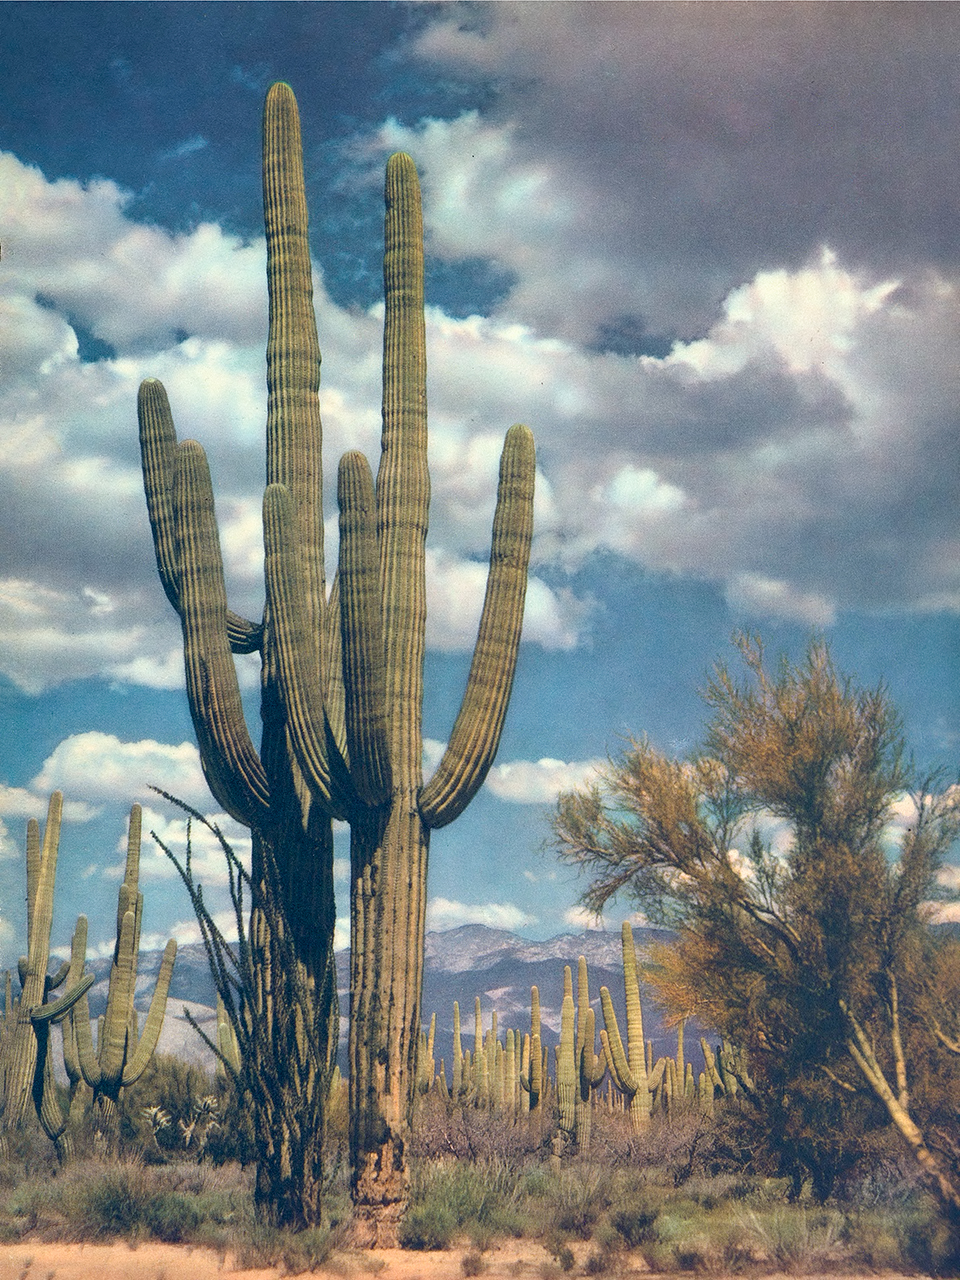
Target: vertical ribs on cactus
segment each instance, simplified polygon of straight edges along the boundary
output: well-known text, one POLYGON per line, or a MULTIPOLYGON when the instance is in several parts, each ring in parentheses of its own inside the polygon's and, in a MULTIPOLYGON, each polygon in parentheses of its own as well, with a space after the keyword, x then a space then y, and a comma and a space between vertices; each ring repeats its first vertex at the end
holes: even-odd
POLYGON ((629 1111, 634 1130, 639 1133, 647 1127, 651 1113, 651 1092, 655 1086, 648 1076, 639 985, 637 976, 636 953, 630 922, 624 921, 622 927, 622 948, 626 1010, 627 1047, 625 1052, 609 989, 603 986, 600 992, 605 1028, 599 1033, 610 1072, 618 1088, 629 1100, 629 1111))
MULTIPOLYGON (((64 1035, 64 1057, 69 1077, 80 1075, 93 1092, 97 1127, 108 1134, 115 1124, 121 1090, 138 1081, 154 1053, 162 1027, 177 948, 174 938, 167 942, 144 1027, 141 1032, 134 1003, 136 987, 144 895, 139 890, 139 871, 142 813, 137 803, 130 812, 125 873, 118 892, 116 941, 110 971, 106 1011, 99 1025, 97 1045, 94 1049, 87 996, 83 995, 70 1012, 70 1024, 64 1035)), ((81 915, 74 938, 72 958, 78 959, 81 971, 85 961, 86 921, 81 915)))
MULTIPOLYGON (((248 622, 228 610, 210 478, 201 446, 177 440, 165 391, 155 380, 142 384, 139 404, 144 479, 159 574, 182 625, 188 695, 205 775, 225 812, 251 828, 253 843, 249 943, 264 984, 261 1003, 267 1023, 277 1012, 265 974, 279 978, 276 937, 293 940, 297 984, 313 1002, 300 1013, 322 1055, 292 1082, 278 1058, 271 1069, 281 1091, 315 1093, 314 1129, 322 1129, 322 1098, 332 1067, 337 1025, 333 955, 332 817, 346 818, 351 828, 351 1146, 356 1243, 391 1244, 408 1197, 407 1145, 419 1050, 428 833, 456 819, 482 784, 497 750, 516 665, 532 531, 534 449, 528 427, 508 430, 501 460, 487 588, 466 691, 445 752, 432 779, 423 783, 421 720, 425 634, 425 545, 429 506, 422 225, 417 174, 409 155, 393 155, 387 163, 384 268, 385 305, 381 457, 376 480, 362 454, 346 454, 339 467, 340 544, 337 576, 328 595, 324 575, 318 339, 314 314, 298 115, 290 87, 277 83, 268 93, 264 116, 264 197, 270 314, 267 354, 267 483, 263 505, 266 601, 262 623, 248 622), (232 651, 261 653, 263 737, 258 753, 244 723, 232 651)), ((319 1143, 299 1174, 258 1184, 261 1208, 282 1192, 287 1203, 274 1220, 318 1222, 319 1202, 305 1184, 320 1186, 319 1143), (299 1210, 291 1190, 300 1176, 299 1210)))
POLYGON ((7 1011, 14 1020, 11 1033, 5 1039, 3 1069, 3 1111, 5 1128, 22 1127, 30 1108, 34 1106, 43 1128, 62 1154, 61 1140, 69 1117, 61 1109, 54 1084, 50 1039, 50 1026, 64 1019, 93 983, 94 975, 82 976, 83 962, 74 951, 70 962, 64 962, 53 976, 48 974, 54 894, 63 805, 61 792, 51 794, 42 840, 38 823, 33 818, 28 822, 26 846, 27 882, 27 955, 19 959, 20 997, 7 1011), (65 993, 51 1002, 47 997, 66 982, 65 993))

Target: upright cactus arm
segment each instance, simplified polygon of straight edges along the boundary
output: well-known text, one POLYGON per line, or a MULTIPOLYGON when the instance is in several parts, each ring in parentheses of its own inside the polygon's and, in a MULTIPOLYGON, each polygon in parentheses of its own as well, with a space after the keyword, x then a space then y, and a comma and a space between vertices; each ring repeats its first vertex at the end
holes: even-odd
POLYGON ((572 1135, 575 1130, 575 1119, 577 1084, 577 1076, 575 1060, 575 1007, 572 994, 565 994, 562 1004, 560 1041, 555 1050, 556 1060, 556 1081, 559 1112, 559 1127, 564 1133, 572 1135))
POLYGON ((293 502, 286 485, 270 484, 264 494, 263 517, 268 625, 271 633, 270 653, 275 657, 288 728, 300 771, 315 798, 335 816, 345 817, 353 798, 352 787, 344 795, 336 782, 346 777, 345 767, 338 771, 333 766, 337 748, 327 723, 322 694, 323 667, 317 669, 319 659, 302 600, 298 543, 293 502))
POLYGON ((642 1010, 636 960, 636 951, 630 922, 624 921, 622 925, 622 953, 623 959, 629 1063, 633 1072, 639 1075, 645 1072, 646 1065, 642 1010))
POLYGON ((143 1030, 139 1037, 135 1052, 123 1066, 122 1085, 128 1086, 136 1082, 144 1072, 156 1048, 164 1020, 167 999, 177 951, 176 939, 169 939, 166 945, 154 992, 143 1030))
POLYGON ((376 487, 387 692, 392 767, 397 788, 418 791, 422 780, 421 735, 426 612, 425 551, 430 490, 427 456, 426 349, 424 316, 422 219, 419 182, 412 158, 399 152, 388 159, 385 183, 385 204, 383 384, 381 454, 376 487))
POLYGON ((338 477, 338 499, 340 510, 339 581, 342 655, 345 695, 345 727, 351 775, 360 799, 375 808, 389 797, 392 781, 386 711, 386 681, 374 487, 369 465, 363 455, 353 452, 341 459, 338 477))
MULTIPOLYGON (((324 607, 324 535, 322 505, 322 434, 318 395, 321 359, 315 319, 299 115, 291 87, 281 81, 270 88, 265 102, 263 124, 263 194, 269 306, 269 327, 267 347, 267 484, 284 484, 291 494, 298 530, 305 606, 309 629, 315 638, 321 636, 324 607)), ((313 680, 317 680, 319 655, 315 639, 313 680)))
POLYGON ((248 827, 269 808, 269 790, 265 770, 250 740, 244 719, 236 672, 226 637, 226 594, 209 470, 204 452, 197 442, 187 441, 179 445, 174 490, 174 506, 178 565, 180 570, 181 610, 187 691, 205 777, 215 797, 232 817, 248 827))
MULTIPOLYGON (((147 379, 141 385, 138 395, 138 411, 142 468, 145 492, 159 576, 167 597, 175 609, 180 612, 180 591, 176 554, 172 494, 177 445, 177 438, 168 398, 162 383, 155 379, 147 379)), ((228 639, 234 653, 249 653, 259 649, 262 642, 262 627, 228 610, 226 623, 228 639)))
MULTIPOLYGON (((34 914, 41 867, 41 841, 39 824, 35 818, 28 819, 26 842, 27 906, 27 942, 28 954, 32 940, 34 914)), ((24 976, 21 972, 20 977, 22 986, 24 976)))
POLYGON ((98 1045, 101 1073, 104 1081, 113 1082, 120 1079, 127 1054, 131 1012, 133 1004, 136 969, 136 958, 133 948, 135 933, 134 911, 128 910, 124 916, 116 950, 116 957, 111 970, 107 1006, 103 1025, 102 1042, 98 1045))
POLYGON ((464 698, 447 748, 434 775, 421 794, 420 813, 427 827, 443 827, 461 814, 481 786, 493 762, 498 747, 514 676, 521 633, 532 532, 535 465, 534 437, 527 427, 517 424, 508 431, 501 459, 497 506, 494 517, 490 564, 484 606, 464 698))
MULTIPOLYGON (((72 1008, 70 1017, 63 1023, 63 1053, 65 1066, 71 1085, 77 1083, 82 1077, 77 1046, 76 1027, 76 1016, 72 1008)), ((71 944, 71 960, 70 985, 74 984, 82 974, 85 966, 88 922, 86 916, 82 915, 78 918, 71 944)))

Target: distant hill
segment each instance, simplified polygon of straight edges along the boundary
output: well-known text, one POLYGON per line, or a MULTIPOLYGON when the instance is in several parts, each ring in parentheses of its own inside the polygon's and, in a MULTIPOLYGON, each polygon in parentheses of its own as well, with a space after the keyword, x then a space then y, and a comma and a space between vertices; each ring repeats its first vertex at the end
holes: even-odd
MULTIPOLYGON (((449 1070, 452 1060, 453 1002, 459 1002, 464 1049, 474 1048, 474 998, 480 996, 484 1031, 488 1029, 495 1009, 501 1034, 507 1027, 529 1031, 531 985, 538 986, 545 1037, 549 1044, 559 1037, 564 965, 576 966, 580 953, 588 959, 591 998, 600 1027, 599 988, 608 985, 623 1027, 623 983, 620 934, 593 930, 533 942, 506 931, 473 924, 426 934, 423 1017, 425 1027, 437 1012, 436 1060, 444 1059, 449 1070)), ((216 995, 202 943, 179 947, 159 1050, 213 1068, 212 1055, 182 1014, 185 1008, 214 1039, 216 995)), ((666 1027, 648 992, 643 1002, 645 1035, 653 1041, 655 1054, 675 1052, 675 1031, 666 1027)), ((137 1008, 145 1013, 153 991, 162 952, 141 952, 136 1000, 137 1008)), ((341 1008, 341 1065, 345 1068, 348 1003, 348 950, 336 954, 341 1008)), ((110 959, 90 961, 87 968, 98 976, 89 996, 93 1018, 105 1010, 110 959)), ((659 930, 638 928, 633 931, 638 950, 669 935, 659 930)), ((700 1030, 689 1026, 686 1039, 691 1049, 696 1045, 700 1030)))

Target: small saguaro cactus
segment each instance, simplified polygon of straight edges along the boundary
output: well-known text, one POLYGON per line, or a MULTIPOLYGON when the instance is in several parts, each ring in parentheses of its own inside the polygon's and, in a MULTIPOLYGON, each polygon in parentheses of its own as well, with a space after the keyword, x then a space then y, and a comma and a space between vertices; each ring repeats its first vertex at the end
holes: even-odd
POLYGON ((33 818, 28 823, 26 849, 27 875, 27 932, 28 954, 19 960, 21 995, 7 1016, 15 1015, 15 1022, 6 1047, 3 1075, 4 1127, 17 1128, 23 1124, 29 1109, 33 1104, 47 1133, 58 1145, 66 1123, 54 1093, 49 1035, 50 1025, 65 1018, 94 982, 94 975, 82 976, 82 963, 64 962, 54 976, 47 973, 63 803, 61 792, 51 794, 42 842, 38 823, 33 818), (67 981, 67 991, 56 1001, 47 1002, 48 995, 67 981))
POLYGON ((337 1040, 331 819, 344 817, 351 827, 351 930, 350 1133, 355 1244, 392 1245, 409 1196, 408 1139, 417 1078, 429 835, 458 817, 483 783, 499 744, 518 654, 531 539, 535 464, 531 432, 520 424, 508 430, 501 459, 487 588, 464 699, 436 773, 423 782, 422 711, 426 611, 425 552, 429 505, 422 223, 418 180, 412 158, 399 153, 388 160, 385 187, 383 391, 381 453, 376 482, 363 455, 347 453, 338 468, 339 568, 329 596, 324 580, 319 349, 314 311, 298 114, 291 88, 277 83, 268 92, 264 115, 264 201, 270 322, 267 349, 267 483, 263 505, 266 605, 262 623, 245 621, 228 611, 209 474, 202 448, 190 440, 178 445, 166 395, 157 381, 143 383, 139 400, 145 486, 161 582, 181 618, 189 700, 205 775, 220 804, 253 832, 250 945, 263 990, 242 1010, 228 1008, 241 1045, 245 1077, 256 1084, 261 1160, 257 1202, 277 1223, 319 1223, 323 1110, 337 1040), (246 729, 231 651, 261 653, 263 738, 258 754, 246 729), (286 999, 269 984, 287 981, 286 999), (298 1012, 279 1026, 285 1007, 298 1012))
POLYGON ((607 1070, 605 1056, 595 1054, 595 1013, 590 1003, 588 970, 585 957, 581 955, 578 959, 577 999, 578 1004, 576 1054, 577 1077, 576 1114, 576 1138, 578 1150, 582 1153, 589 1151, 592 1117, 592 1097, 594 1088, 602 1082, 607 1070))
MULTIPOLYGON (((135 803, 130 812, 124 880, 118 889, 117 932, 110 972, 106 1012, 100 1022, 96 1050, 93 1045, 88 1002, 85 994, 72 1010, 70 1034, 64 1036, 64 1052, 68 1073, 76 1074, 77 1068, 93 1091, 97 1129, 110 1135, 116 1123, 120 1091, 139 1080, 152 1056, 161 1032, 177 948, 175 939, 167 941, 150 1007, 141 1034, 134 1004, 144 896, 139 890, 139 866, 142 816, 140 806, 135 803)), ((85 944, 86 920, 81 916, 77 931, 85 944)), ((80 947, 75 934, 75 948, 80 947)))
POLYGON ((543 1053, 541 1035, 541 1018, 539 992, 538 987, 534 985, 531 989, 531 1030, 529 1038, 529 1046, 524 1052, 524 1058, 527 1063, 526 1068, 521 1071, 520 1084, 528 1100, 528 1112, 535 1117, 539 1117, 543 1093, 543 1053))

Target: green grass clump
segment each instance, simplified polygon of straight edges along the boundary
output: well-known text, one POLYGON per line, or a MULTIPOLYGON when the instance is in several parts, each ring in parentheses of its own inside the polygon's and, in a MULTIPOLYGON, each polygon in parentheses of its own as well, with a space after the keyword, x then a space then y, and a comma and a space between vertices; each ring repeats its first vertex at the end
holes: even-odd
POLYGON ((520 1174, 501 1161, 479 1161, 473 1164, 457 1161, 422 1163, 415 1172, 411 1205, 399 1231, 402 1247, 412 1249, 447 1249, 458 1235, 464 1235, 480 1249, 486 1248, 495 1236, 523 1234, 525 1198, 522 1190, 520 1174))

